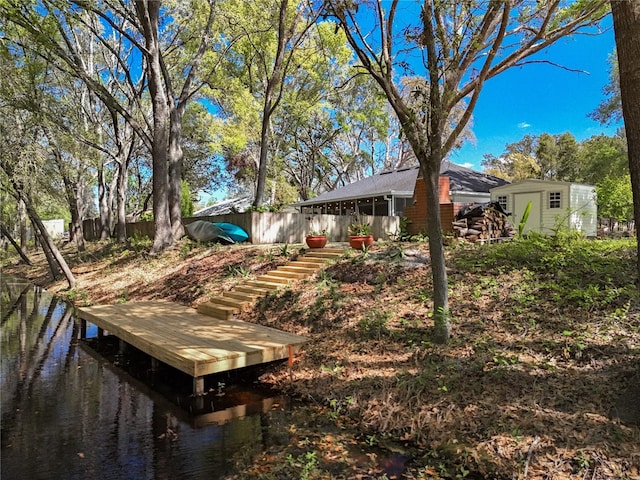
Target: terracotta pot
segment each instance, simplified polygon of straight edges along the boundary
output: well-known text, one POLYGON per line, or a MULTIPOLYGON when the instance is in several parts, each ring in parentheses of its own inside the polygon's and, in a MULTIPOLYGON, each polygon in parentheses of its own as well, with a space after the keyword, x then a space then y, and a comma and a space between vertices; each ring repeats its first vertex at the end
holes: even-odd
POLYGON ((325 236, 307 236, 306 238, 306 242, 310 249, 311 248, 322 248, 326 245, 327 241, 327 237, 325 236))
POLYGON ((361 250, 365 247, 370 247, 374 243, 374 239, 373 235, 359 235, 357 236, 349 236, 349 243, 352 248, 356 249, 361 250))

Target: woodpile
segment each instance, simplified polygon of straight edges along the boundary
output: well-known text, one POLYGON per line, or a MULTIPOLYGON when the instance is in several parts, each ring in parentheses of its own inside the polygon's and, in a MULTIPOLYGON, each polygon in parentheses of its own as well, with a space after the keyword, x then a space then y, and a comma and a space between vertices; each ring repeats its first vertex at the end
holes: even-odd
POLYGON ((490 203, 466 207, 459 211, 453 223, 453 227, 456 237, 461 238, 473 243, 511 240, 515 235, 515 229, 507 220, 509 213, 505 212, 497 202, 490 202, 490 203))

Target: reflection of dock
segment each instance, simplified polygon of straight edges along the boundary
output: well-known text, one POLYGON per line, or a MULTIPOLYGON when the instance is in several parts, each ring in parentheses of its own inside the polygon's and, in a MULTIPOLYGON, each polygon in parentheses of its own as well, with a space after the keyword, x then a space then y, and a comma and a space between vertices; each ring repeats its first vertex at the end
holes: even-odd
POLYGON ((209 405, 208 401, 204 402, 202 396, 186 399, 187 404, 182 404, 185 399, 178 406, 143 381, 136 378, 124 370, 113 365, 89 345, 81 342, 80 347, 89 355, 111 372, 122 380, 130 384, 138 391, 150 398, 162 410, 195 428, 200 428, 212 425, 222 425, 232 421, 259 414, 265 414, 284 401, 284 397, 266 392, 247 393, 243 395, 231 395, 237 404, 228 405, 226 401, 221 408, 217 406, 213 410, 205 411, 209 405))
POLYGON ((204 393, 204 376, 234 369, 288 358, 306 342, 306 338, 259 325, 233 320, 222 320, 198 313, 195 309, 167 302, 151 301, 115 305, 95 306, 79 309, 77 314, 80 319, 92 323, 152 357, 194 377, 194 393, 204 393))

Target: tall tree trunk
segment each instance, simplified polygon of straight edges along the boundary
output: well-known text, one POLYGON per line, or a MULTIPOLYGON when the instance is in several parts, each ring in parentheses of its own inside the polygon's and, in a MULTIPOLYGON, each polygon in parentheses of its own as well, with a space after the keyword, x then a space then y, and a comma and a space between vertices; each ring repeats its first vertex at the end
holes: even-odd
POLYGON ((433 295, 434 341, 444 343, 450 338, 450 320, 448 300, 448 286, 441 223, 439 195, 439 180, 441 164, 444 156, 443 141, 443 131, 446 119, 446 114, 443 110, 443 93, 441 89, 447 89, 440 84, 438 63, 439 61, 435 41, 436 36, 433 30, 433 13, 430 7, 425 5, 422 15, 424 29, 426 34, 424 38, 427 52, 427 61, 429 73, 429 104, 427 135, 428 155, 426 159, 419 157, 426 183, 427 211, 427 231, 429 238, 429 244, 433 284, 433 295))
POLYGON ((147 63, 150 96, 152 100, 153 118, 152 154, 153 172, 153 204, 155 235, 151 253, 160 253, 174 243, 169 208, 169 178, 167 152, 168 144, 168 121, 169 109, 166 93, 163 82, 158 35, 159 13, 161 2, 150 0, 137 0, 135 4, 137 13, 143 28, 146 48, 145 56, 147 63))
POLYGON ((54 136, 50 135, 47 128, 46 134, 52 147, 52 158, 57 167, 64 184, 65 194, 71 217, 70 236, 74 240, 79 251, 84 251, 85 247, 82 221, 85 212, 84 199, 84 188, 82 179, 83 169, 79 167, 74 168, 65 163, 62 157, 61 151, 54 136))
POLYGON ((28 242, 27 235, 26 211, 24 203, 20 198, 17 201, 18 208, 19 224, 20 246, 21 249, 26 250, 28 242))
POLYGON ((0 233, 11 243, 18 253, 24 262, 28 265, 32 265, 31 261, 26 255, 21 248, 15 241, 8 230, 4 225, 0 225, 0 233))
POLYGON ((104 165, 101 165, 98 169, 98 189, 99 207, 100 239, 103 240, 109 237, 111 220, 111 211, 108 200, 109 192, 104 173, 104 165))
POLYGON ((74 238, 73 239, 79 251, 83 251, 86 249, 85 246, 83 229, 82 220, 82 216, 80 212, 80 208, 77 202, 77 193, 75 198, 70 203, 71 220, 70 229, 70 238, 74 238))
POLYGON ((640 289, 640 55, 640 3, 636 0, 612 0, 611 5, 618 58, 621 101, 628 147, 628 155, 633 197, 635 227, 638 249, 637 260, 638 280, 637 284, 640 289))
MULTIPOLYGON (((24 206, 37 238, 39 239, 48 262, 54 279, 58 278, 58 268, 62 271, 70 288, 75 288, 76 280, 67 263, 42 222, 28 195, 25 195, 16 181, 12 181, 17 200, 24 202, 24 206)), ((11 173, 10 169, 7 173, 11 173)))
MULTIPOLYGON (((42 245, 46 252, 48 250, 52 256, 55 262, 63 273, 71 290, 75 287, 75 278, 66 261, 56 246, 32 204, 30 199, 27 195, 23 197, 27 212, 34 228, 38 230, 42 245)), ((52 267, 52 274, 56 270, 52 267)))
POLYGON ((258 175, 255 196, 253 205, 258 208, 264 201, 267 173, 271 117, 280 100, 280 95, 275 93, 278 86, 282 87, 282 83, 285 69, 285 63, 286 45, 293 35, 300 16, 300 11, 298 11, 288 30, 286 23, 287 19, 288 0, 280 0, 280 4, 278 26, 277 49, 273 67, 271 73, 265 72, 267 76, 267 84, 265 90, 261 130, 260 149, 258 169, 258 175))
POLYGON ((258 207, 264 203, 264 198, 266 186, 267 171, 268 163, 269 131, 269 126, 271 111, 271 90, 268 84, 265 94, 265 101, 263 109, 260 143, 260 148, 258 168, 258 174, 254 201, 253 206, 258 207))
POLYGON ((32 226, 34 237, 35 243, 39 245, 42 249, 46 259, 49 266, 50 271, 54 280, 59 280, 59 268, 52 251, 49 246, 44 240, 41 235, 39 228, 36 227, 35 223, 32 222, 32 226))
POLYGON ((178 241, 185 233, 182 223, 181 200, 181 188, 183 157, 183 151, 181 145, 183 116, 186 103, 183 103, 172 109, 170 117, 169 140, 168 157, 169 155, 169 203, 172 233, 174 239, 178 241))
POLYGON ((127 178, 127 164, 128 162, 126 158, 119 159, 118 166, 116 191, 117 199, 117 211, 116 234, 117 242, 121 243, 125 243, 127 239, 126 230, 126 208, 127 178))

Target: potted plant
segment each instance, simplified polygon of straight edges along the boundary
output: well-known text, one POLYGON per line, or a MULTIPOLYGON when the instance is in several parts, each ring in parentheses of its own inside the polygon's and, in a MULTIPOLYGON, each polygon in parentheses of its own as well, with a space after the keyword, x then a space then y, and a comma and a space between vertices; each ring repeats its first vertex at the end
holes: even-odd
POLYGON ((327 233, 324 229, 320 231, 310 231, 306 236, 306 242, 309 248, 322 248, 326 245, 327 241, 327 233))
POLYGON ((362 249, 371 246, 374 242, 374 238, 371 232, 371 226, 367 223, 352 223, 348 228, 349 242, 350 246, 355 249, 362 249))

